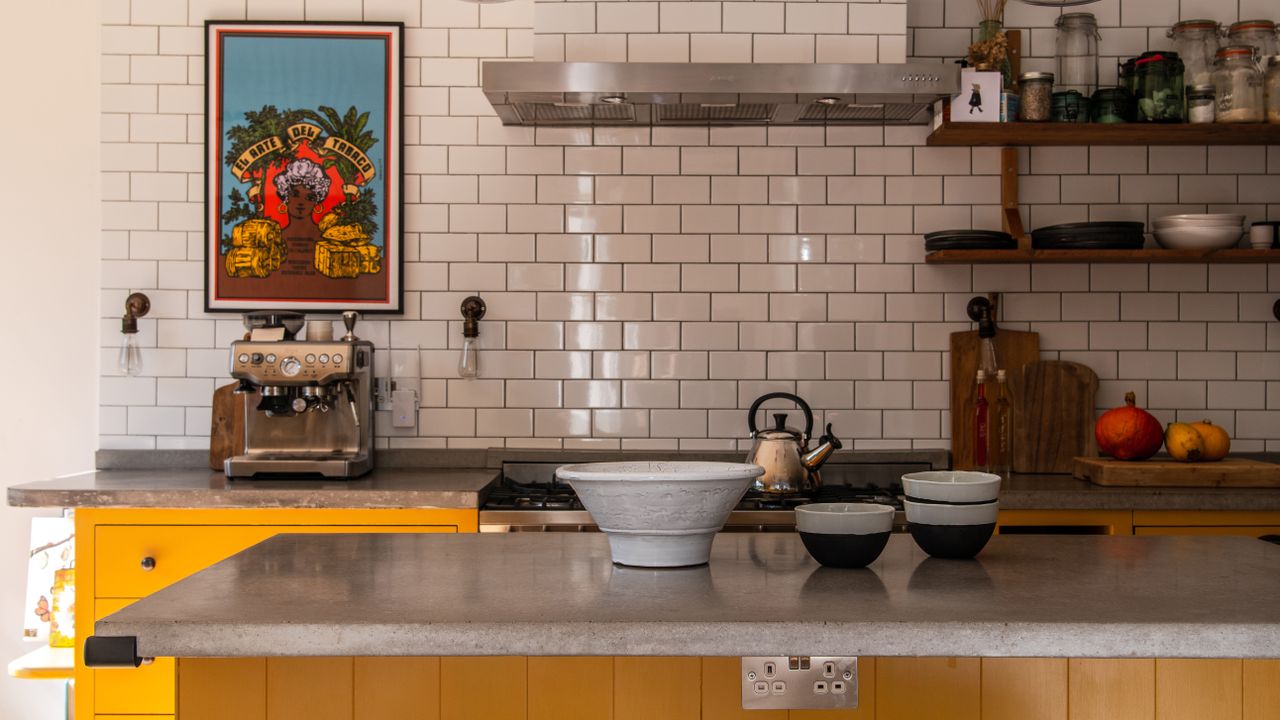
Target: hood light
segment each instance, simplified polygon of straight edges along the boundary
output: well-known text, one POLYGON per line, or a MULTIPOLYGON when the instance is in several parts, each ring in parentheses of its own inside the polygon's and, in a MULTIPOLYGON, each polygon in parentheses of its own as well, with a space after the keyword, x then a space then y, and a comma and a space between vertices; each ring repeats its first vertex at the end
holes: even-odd
POLYGON ((836 97, 827 96, 829 97, 817 98, 816 103, 828 106, 832 106, 836 105, 840 103, 840 99, 836 97))
POLYGON ((619 95, 612 95, 600 98, 601 102, 609 104, 621 104, 626 102, 626 97, 619 95))

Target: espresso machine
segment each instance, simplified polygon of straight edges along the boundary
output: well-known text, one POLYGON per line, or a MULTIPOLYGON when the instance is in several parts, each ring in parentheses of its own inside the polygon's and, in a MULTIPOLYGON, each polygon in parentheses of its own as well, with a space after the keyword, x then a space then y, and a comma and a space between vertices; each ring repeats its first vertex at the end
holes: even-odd
POLYGON ((354 333, 358 315, 354 312, 343 313, 346 335, 333 340, 331 323, 322 325, 326 333, 308 331, 306 340, 295 339, 305 317, 298 313, 258 312, 245 315, 248 338, 231 343, 231 376, 240 381, 236 392, 247 395, 244 413, 244 454, 225 459, 224 472, 228 478, 295 477, 355 478, 371 470, 374 420, 373 343, 358 339, 354 333))

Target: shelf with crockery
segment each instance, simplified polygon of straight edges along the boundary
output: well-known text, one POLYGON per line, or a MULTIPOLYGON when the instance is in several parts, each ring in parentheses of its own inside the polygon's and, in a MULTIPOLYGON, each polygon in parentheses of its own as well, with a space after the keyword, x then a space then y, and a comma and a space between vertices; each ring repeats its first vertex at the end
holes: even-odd
POLYGON ((1133 123, 1125 124, 1037 123, 1025 122, 1003 123, 959 123, 947 121, 943 123, 930 134, 926 143, 931 146, 1052 146, 1233 145, 1280 145, 1280 124, 1234 124, 1230 123, 1184 124, 1133 123))
POLYGON ((1077 263, 1280 263, 1280 249, 1267 249, 1235 248, 1216 250, 1176 250, 1153 248, 1130 250, 1118 250, 1022 249, 1009 250, 941 250, 926 254, 926 262, 935 264, 1077 263))

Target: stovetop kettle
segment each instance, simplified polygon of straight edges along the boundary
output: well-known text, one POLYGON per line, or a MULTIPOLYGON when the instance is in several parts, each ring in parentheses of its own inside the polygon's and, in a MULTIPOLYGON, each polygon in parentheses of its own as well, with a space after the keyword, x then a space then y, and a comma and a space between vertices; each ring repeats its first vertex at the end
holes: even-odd
POLYGON ((769 494, 796 494, 816 491, 821 484, 819 469, 835 450, 842 448, 842 444, 832 431, 832 425, 828 422, 825 433, 818 439, 818 445, 810 450, 808 445, 813 427, 813 412, 802 398, 790 393, 775 392, 763 395, 754 401, 748 413, 748 426, 754 441, 745 461, 765 468, 764 474, 755 480, 752 489, 769 494), (805 416, 805 428, 802 432, 786 426, 787 413, 774 413, 774 427, 761 430, 756 425, 756 414, 761 405, 771 399, 787 399, 796 403, 805 416))

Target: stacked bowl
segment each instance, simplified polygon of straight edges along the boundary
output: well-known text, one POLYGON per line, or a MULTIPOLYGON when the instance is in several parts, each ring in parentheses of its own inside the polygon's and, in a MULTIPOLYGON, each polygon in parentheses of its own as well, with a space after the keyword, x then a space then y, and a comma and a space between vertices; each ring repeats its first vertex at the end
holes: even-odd
POLYGON ((861 568, 873 562, 885 548, 892 530, 895 511, 892 506, 869 503, 812 503, 796 507, 796 526, 805 547, 812 557, 824 566, 840 568, 861 568))
POLYGON ((1001 484, 1001 476, 988 473, 964 471, 930 471, 903 475, 904 505, 910 533, 919 547, 931 556, 938 558, 965 559, 974 557, 984 548, 994 531, 998 512, 998 497, 1001 484))
POLYGON ((1165 249, 1210 250, 1236 247, 1244 234, 1245 215, 1222 213, 1205 213, 1203 214, 1186 214, 1166 216, 1152 221, 1153 233, 1158 244, 1165 249))

